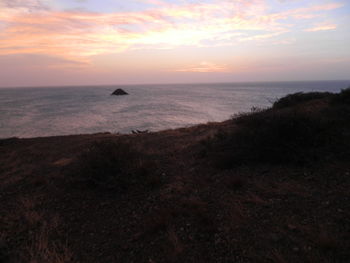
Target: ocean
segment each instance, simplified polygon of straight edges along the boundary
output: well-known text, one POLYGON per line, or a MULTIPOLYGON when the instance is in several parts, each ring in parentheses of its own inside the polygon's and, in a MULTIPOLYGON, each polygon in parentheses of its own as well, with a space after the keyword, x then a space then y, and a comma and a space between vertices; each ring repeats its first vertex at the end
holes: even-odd
POLYGON ((17 137, 23 138, 75 134, 85 134, 102 132, 123 133, 130 133, 133 129, 155 131, 189 126, 202 123, 221 121, 228 119, 234 114, 249 111, 253 107, 265 108, 271 106, 275 100, 287 94, 298 92, 323 91, 337 92, 350 86, 350 81, 311 81, 307 82, 283 82, 195 84, 148 85, 116 86, 49 87, 17 88, 0 88, 0 138, 17 137), (129 96, 112 96, 110 95, 116 88, 121 88, 128 92, 129 96))

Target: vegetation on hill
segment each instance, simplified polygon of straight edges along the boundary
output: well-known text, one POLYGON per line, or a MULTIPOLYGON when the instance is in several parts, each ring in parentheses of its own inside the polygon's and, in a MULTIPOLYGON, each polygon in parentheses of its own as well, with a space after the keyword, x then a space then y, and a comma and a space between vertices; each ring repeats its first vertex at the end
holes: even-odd
POLYGON ((94 143, 82 152, 77 163, 72 172, 74 177, 82 182, 86 182, 103 190, 111 190, 121 193, 132 188, 134 191, 136 187, 144 186, 149 187, 155 186, 159 183, 158 172, 155 163, 150 157, 136 150, 134 146, 121 141, 116 142, 104 141, 94 143))
POLYGON ((307 93, 299 92, 298 93, 290 94, 286 96, 279 99, 273 103, 273 108, 276 109, 281 109, 287 107, 295 106, 302 103, 313 100, 318 99, 329 98, 334 95, 333 94, 329 92, 311 92, 307 93))
POLYGON ((210 123, 187 128, 150 133, 124 135, 103 133, 99 134, 26 139, 11 138, 0 142, 0 262, 8 263, 145 262, 264 262, 268 263, 295 262, 324 263, 347 262, 350 257, 349 247, 350 217, 350 89, 345 89, 338 94, 322 93, 297 93, 278 99, 269 110, 253 108, 252 112, 237 115, 223 123, 210 123))
POLYGON ((250 113, 246 113, 234 116, 232 121, 238 125, 236 129, 221 132, 203 144, 210 147, 208 155, 219 165, 225 168, 257 162, 280 163, 309 164, 319 161, 327 161, 331 158, 349 155, 350 107, 348 101, 350 88, 338 94, 322 93, 315 92, 306 94, 298 93, 289 95, 276 101, 271 109, 255 109, 250 113), (332 107, 325 107, 325 103, 332 103, 332 107))

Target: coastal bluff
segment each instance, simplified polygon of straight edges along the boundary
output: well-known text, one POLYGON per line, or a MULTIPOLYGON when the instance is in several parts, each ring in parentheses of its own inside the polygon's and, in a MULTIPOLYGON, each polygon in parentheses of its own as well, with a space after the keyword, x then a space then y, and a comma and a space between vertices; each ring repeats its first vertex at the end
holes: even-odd
POLYGON ((119 96, 124 95, 130 95, 122 89, 119 88, 115 90, 111 95, 115 95, 119 96))
POLYGON ((69 135, 48 137, 0 139, 0 262, 89 263, 112 262, 169 262, 173 263, 268 262, 347 262, 350 257, 349 243, 350 217, 350 121, 350 88, 335 94, 326 92, 294 93, 279 99, 269 108, 242 113, 222 122, 213 122, 189 127, 152 132, 145 130, 133 130, 130 134, 108 133, 69 135))

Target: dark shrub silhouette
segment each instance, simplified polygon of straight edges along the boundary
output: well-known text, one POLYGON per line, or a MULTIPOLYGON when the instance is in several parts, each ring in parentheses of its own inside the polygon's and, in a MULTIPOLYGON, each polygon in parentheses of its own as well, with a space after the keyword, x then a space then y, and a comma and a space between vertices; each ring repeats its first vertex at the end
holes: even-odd
POLYGON ((265 163, 284 164, 291 163, 303 165, 314 163, 321 160, 327 161, 336 156, 340 158, 348 158, 349 154, 350 128, 350 104, 346 104, 350 93, 348 88, 339 94, 318 93, 290 95, 279 100, 280 104, 270 109, 264 110, 254 110, 250 113, 246 113, 234 116, 232 120, 237 126, 231 131, 222 131, 213 138, 202 144, 203 152, 216 165, 223 168, 231 168, 238 165, 254 163, 265 163), (309 110, 287 106, 309 99, 317 99, 322 98, 331 105, 309 110))
POLYGON ((273 107, 275 109, 279 109, 294 106, 298 104, 303 103, 307 101, 329 97, 333 94, 332 93, 326 92, 311 92, 307 93, 299 92, 297 93, 291 94, 281 98, 274 102, 273 107))
POLYGON ((333 99, 332 98, 332 103, 335 104, 349 104, 350 106, 350 87, 346 89, 342 89, 340 93, 335 95, 333 99))
POLYGON ((325 123, 312 117, 294 111, 283 114, 278 112, 268 111, 267 112, 255 113, 249 116, 245 116, 239 119, 240 126, 235 132, 218 137, 216 142, 219 150, 219 155, 215 159, 220 160, 221 166, 226 167, 230 167, 239 164, 246 164, 252 162, 258 162, 281 163, 292 162, 303 163, 314 157, 311 153, 314 147, 319 147, 322 143, 322 135, 325 131, 325 123))

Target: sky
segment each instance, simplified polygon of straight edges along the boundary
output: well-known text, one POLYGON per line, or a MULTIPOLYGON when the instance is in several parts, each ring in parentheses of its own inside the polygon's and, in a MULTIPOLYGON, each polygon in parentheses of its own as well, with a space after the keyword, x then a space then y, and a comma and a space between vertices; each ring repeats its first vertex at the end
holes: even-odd
POLYGON ((0 87, 27 86, 96 85, 162 83, 270 81, 332 80, 350 80, 350 0, 149 0, 0 0, 0 87))

